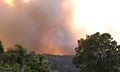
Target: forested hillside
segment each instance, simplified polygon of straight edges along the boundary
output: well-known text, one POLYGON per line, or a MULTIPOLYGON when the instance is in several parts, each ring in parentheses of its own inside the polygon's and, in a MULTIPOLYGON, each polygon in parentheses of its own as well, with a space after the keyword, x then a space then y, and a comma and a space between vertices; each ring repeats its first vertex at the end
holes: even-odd
POLYGON ((48 59, 52 64, 52 68, 59 71, 60 72, 79 72, 79 71, 72 63, 72 56, 68 56, 64 55, 65 56, 53 55, 46 55, 48 59))

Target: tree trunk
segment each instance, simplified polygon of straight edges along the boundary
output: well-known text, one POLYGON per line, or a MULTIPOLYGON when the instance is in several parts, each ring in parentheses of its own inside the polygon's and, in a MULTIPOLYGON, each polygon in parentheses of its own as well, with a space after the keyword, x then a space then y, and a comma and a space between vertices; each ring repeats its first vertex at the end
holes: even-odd
POLYGON ((20 65, 20 72, 24 72, 24 61, 22 61, 22 63, 20 65))

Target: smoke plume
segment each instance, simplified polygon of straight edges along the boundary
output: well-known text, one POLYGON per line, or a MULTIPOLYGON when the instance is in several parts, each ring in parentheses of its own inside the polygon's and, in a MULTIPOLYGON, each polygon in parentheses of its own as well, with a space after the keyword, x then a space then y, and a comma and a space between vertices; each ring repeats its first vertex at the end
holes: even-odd
POLYGON ((4 47, 8 48, 14 45, 15 44, 20 44, 26 47, 31 51, 35 51, 39 53, 43 53, 58 54, 72 54, 73 50, 73 44, 72 42, 73 38, 69 29, 70 27, 68 21, 70 17, 71 11, 69 10, 71 10, 68 3, 68 0, 32 0, 27 3, 26 3, 21 0, 14 0, 15 6, 13 7, 6 6, 1 0, 0 5, 0 37, 6 46, 4 47))

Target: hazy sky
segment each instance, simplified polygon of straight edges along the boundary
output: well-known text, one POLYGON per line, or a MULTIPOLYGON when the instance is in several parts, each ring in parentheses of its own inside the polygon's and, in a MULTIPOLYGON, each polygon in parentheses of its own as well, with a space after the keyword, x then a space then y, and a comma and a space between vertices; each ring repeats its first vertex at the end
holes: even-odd
POLYGON ((101 32, 107 32, 111 33, 120 43, 120 37, 119 39, 120 33, 119 29, 120 25, 120 1, 118 0, 76 0, 75 7, 74 18, 74 22, 78 28, 83 25, 86 29, 84 29, 88 32, 86 33, 93 33, 98 31, 101 32))
POLYGON ((120 1, 118 0, 0 0, 0 37, 2 41, 6 44, 6 48, 13 46, 15 44, 21 44, 28 48, 37 52, 56 54, 72 54, 77 43, 77 40, 81 38, 86 36, 86 34, 92 34, 96 32, 100 32, 102 33, 106 32, 110 33, 120 44, 120 37, 119 39, 120 33, 119 29, 120 23, 120 1))

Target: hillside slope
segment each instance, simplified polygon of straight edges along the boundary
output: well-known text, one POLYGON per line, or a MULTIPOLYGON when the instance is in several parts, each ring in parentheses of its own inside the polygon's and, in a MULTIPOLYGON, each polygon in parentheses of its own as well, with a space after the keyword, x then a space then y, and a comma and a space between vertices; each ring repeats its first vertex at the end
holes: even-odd
POLYGON ((60 72, 79 72, 79 71, 72 63, 72 56, 65 56, 51 55, 47 55, 47 59, 52 63, 52 68, 59 71, 60 72))

